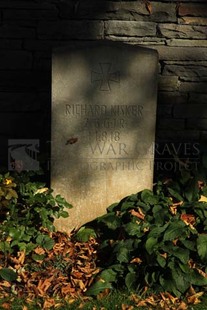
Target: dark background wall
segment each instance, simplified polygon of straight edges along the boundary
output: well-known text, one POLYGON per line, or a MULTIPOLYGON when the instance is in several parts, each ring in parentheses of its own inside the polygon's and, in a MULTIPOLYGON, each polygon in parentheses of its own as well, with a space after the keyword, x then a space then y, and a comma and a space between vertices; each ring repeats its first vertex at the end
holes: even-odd
MULTIPOLYGON (((7 157, 8 139, 40 139, 40 154, 46 168, 49 161, 50 139, 51 93, 51 62, 52 48, 64 45, 73 40, 84 40, 88 41, 105 39, 124 42, 153 48, 158 50, 160 59, 159 68, 158 103, 156 139, 157 146, 156 157, 172 156, 168 150, 183 152, 187 156, 197 156, 198 145, 205 144, 207 132, 207 0, 155 1, 115 1, 93 0, 0 0, 0 146, 0 166, 7 167, 7 157)), ((159 163, 158 171, 165 168, 159 163)))

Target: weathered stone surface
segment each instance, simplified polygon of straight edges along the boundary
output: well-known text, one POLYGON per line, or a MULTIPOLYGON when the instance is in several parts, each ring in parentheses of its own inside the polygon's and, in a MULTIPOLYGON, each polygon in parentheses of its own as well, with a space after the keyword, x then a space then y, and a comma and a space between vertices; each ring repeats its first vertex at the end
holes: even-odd
POLYGON ((59 21, 57 22, 40 22, 38 28, 38 37, 42 39, 82 39, 86 40, 87 39, 99 39, 103 38, 104 30, 104 22, 100 21, 59 21))
POLYGON ((174 110, 174 117, 179 118, 202 118, 206 116, 207 114, 207 107, 206 105, 197 103, 198 104, 192 104, 188 103, 188 104, 175 105, 174 110))
POLYGON ((155 36, 156 34, 156 27, 155 23, 150 22, 146 22, 126 21, 106 21, 105 24, 105 34, 108 35, 128 36, 155 36))
POLYGON ((172 47, 159 45, 153 46, 151 45, 150 47, 155 49, 158 51, 160 60, 203 60, 207 60, 207 48, 197 47, 182 47, 184 48, 176 47, 172 47))
POLYGON ((158 89, 161 91, 176 91, 178 88, 179 84, 178 77, 176 76, 159 76, 158 85, 158 89))
POLYGON ((52 142, 52 166, 51 185, 56 193, 61 193, 67 200, 73 204, 74 208, 70 210, 70 217, 65 222, 61 220, 56 226, 67 231, 81 225, 104 213, 110 204, 121 199, 127 195, 152 186, 152 177, 153 145, 155 125, 156 101, 156 83, 158 58, 156 52, 144 48, 110 42, 99 44, 76 46, 56 50, 53 57, 52 142))
POLYGON ((188 16, 186 15, 195 16, 200 16, 202 17, 207 16, 206 4, 194 3, 196 4, 185 4, 181 3, 179 6, 178 12, 180 16, 188 16))
POLYGON ((21 27, 13 23, 14 24, 5 24, 1 26, 0 27, 0 38, 31 38, 35 37, 35 29, 28 28, 24 27, 21 27))
POLYGON ((21 70, 27 69, 31 69, 32 67, 32 62, 33 60, 32 53, 27 52, 23 51, 10 51, 4 50, 6 51, 0 51, 0 60, 1 58, 0 65, 0 70, 14 70, 23 69, 21 70))
POLYGON ((167 40, 166 42, 168 46, 181 46, 198 47, 207 47, 207 40, 201 40, 179 39, 169 39, 171 40, 167 40))
POLYGON ((163 36, 167 38, 190 38, 201 39, 205 39, 207 38, 207 34, 206 27, 200 26, 183 25, 171 24, 159 24, 158 27, 159 31, 161 34, 163 36))
POLYGON ((26 19, 33 20, 53 20, 58 18, 58 13, 57 9, 53 8, 52 10, 46 9, 48 10, 41 10, 34 9, 36 10, 29 8, 31 9, 4 9, 3 11, 3 15, 4 21, 10 20, 14 21, 15 20, 28 20, 26 19))
POLYGON ((196 82, 198 83, 190 82, 192 83, 188 82, 181 82, 179 86, 179 91, 182 92, 188 92, 203 93, 207 93, 207 91, 206 82, 196 82))
POLYGON ((181 17, 183 18, 179 18, 178 21, 179 24, 183 24, 196 25, 201 25, 206 26, 207 24, 207 18, 201 17, 181 17))
POLYGON ((166 75, 173 75, 180 76, 178 77, 182 80, 189 81, 196 81, 194 80, 203 81, 207 81, 207 62, 203 62, 199 65, 200 64, 191 64, 191 63, 186 65, 185 63, 183 64, 166 64, 164 67, 163 74, 166 75))
POLYGON ((189 103, 194 104, 198 104, 196 103, 203 104, 207 104, 207 94, 205 94, 191 93, 189 99, 189 103))

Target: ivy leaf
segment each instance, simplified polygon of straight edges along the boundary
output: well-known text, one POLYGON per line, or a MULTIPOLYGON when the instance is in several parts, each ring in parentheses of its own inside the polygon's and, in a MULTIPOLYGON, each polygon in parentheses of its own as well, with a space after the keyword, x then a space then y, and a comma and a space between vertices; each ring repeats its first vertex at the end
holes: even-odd
POLYGON ((87 290, 86 295, 90 295, 88 296, 94 295, 94 296, 98 295, 98 294, 106 289, 111 289, 113 288, 111 283, 109 282, 104 281, 106 280, 100 279, 96 282, 87 290))
POLYGON ((107 282, 116 282, 117 275, 117 271, 116 273, 113 269, 106 269, 102 271, 100 275, 100 278, 106 281, 107 282))
POLYGON ((121 219, 117 217, 115 213, 113 212, 111 213, 109 213, 103 216, 98 219, 98 222, 102 222, 110 229, 114 230, 118 228, 119 226, 120 228, 121 223, 121 219))
POLYGON ((189 277, 185 274, 187 273, 183 273, 181 269, 176 266, 172 271, 172 276, 175 282, 175 286, 182 294, 189 288, 190 284, 189 277))
POLYGON ((150 255, 154 252, 155 248, 155 247, 157 244, 157 239, 153 237, 149 237, 146 242, 145 247, 147 251, 150 255))
POLYGON ((6 268, 2 268, 0 271, 0 276, 5 280, 9 282, 15 281, 17 278, 17 276, 16 271, 15 273, 12 269, 6 268))
POLYGON ((136 288, 135 285, 137 281, 137 274, 134 272, 130 272, 126 275, 125 279, 125 283, 128 290, 130 291, 136 288))
POLYGON ((201 259, 206 263, 207 263, 207 234, 200 234, 197 239, 197 247, 198 253, 201 259))
POLYGON ((117 255, 117 260, 121 263, 125 262, 126 263, 130 262, 129 261, 129 250, 127 248, 123 247, 121 247, 118 252, 117 255))
POLYGON ((207 278, 199 273, 196 269, 191 269, 190 276, 191 282, 193 285, 202 286, 206 286, 207 284, 207 278))
POLYGON ((97 238, 96 237, 97 235, 96 234, 94 230, 95 229, 89 228, 87 228, 84 226, 80 228, 76 234, 75 237, 78 241, 83 242, 87 242, 90 238, 91 237, 97 238))
POLYGON ((151 190, 146 189, 141 192, 141 197, 142 201, 151 205, 157 204, 158 203, 158 199, 153 193, 151 190))
POLYGON ((180 221, 176 221, 171 223, 170 223, 164 234, 163 240, 166 241, 171 241, 181 236, 182 236, 184 229, 186 229, 186 224, 184 222, 180 221))
POLYGON ((144 234, 141 230, 141 226, 136 223, 130 222, 125 225, 124 226, 125 231, 127 232, 129 236, 133 236, 140 237, 144 235, 144 234))
POLYGON ((168 190, 171 195, 179 201, 183 201, 184 199, 178 192, 173 189, 168 187, 168 190))

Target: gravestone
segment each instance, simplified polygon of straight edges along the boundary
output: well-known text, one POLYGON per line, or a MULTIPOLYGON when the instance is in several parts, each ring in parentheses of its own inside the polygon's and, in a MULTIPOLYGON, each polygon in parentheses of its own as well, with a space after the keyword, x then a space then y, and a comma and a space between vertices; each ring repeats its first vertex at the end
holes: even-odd
POLYGON ((123 44, 101 42, 88 44, 77 45, 56 49, 53 54, 52 71, 52 143, 51 172, 51 186, 56 194, 60 194, 75 207, 69 210, 70 217, 67 219, 61 219, 56 222, 57 229, 69 231, 105 213, 108 206, 126 196, 152 186, 153 174, 153 146, 155 131, 158 56, 155 50, 123 44))

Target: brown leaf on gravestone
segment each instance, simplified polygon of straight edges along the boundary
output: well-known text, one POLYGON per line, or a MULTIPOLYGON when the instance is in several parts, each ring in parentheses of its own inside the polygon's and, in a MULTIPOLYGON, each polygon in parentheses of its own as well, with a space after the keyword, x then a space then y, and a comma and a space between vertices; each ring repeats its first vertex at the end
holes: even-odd
POLYGON ((70 138, 67 140, 65 145, 71 144, 75 144, 78 140, 78 138, 77 137, 73 137, 71 138, 70 138))

